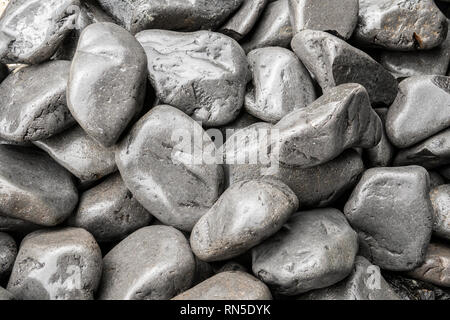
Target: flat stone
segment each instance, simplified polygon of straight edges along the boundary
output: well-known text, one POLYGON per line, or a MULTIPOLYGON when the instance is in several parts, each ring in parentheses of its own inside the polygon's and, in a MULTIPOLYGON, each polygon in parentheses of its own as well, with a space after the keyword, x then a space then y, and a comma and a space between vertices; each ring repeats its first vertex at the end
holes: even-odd
POLYGON ((316 99, 315 89, 310 74, 292 51, 279 47, 267 47, 265 48, 255 49, 248 54, 248 60, 253 76, 252 86, 247 91, 244 104, 247 112, 258 118, 268 122, 276 123, 285 115, 294 110, 306 107, 316 99))
POLYGON ((8 291, 5 289, 1 287, 0 288, 0 301, 3 300, 3 301, 10 300, 15 300, 14 296, 8 291))
POLYGON ((141 0, 98 0, 101 7, 119 23, 133 34, 143 30, 152 29, 160 29, 184 31, 195 31, 201 29, 214 29, 219 26, 242 4, 243 0, 213 0, 203 1, 195 0, 191 1, 179 0, 155 0, 151 1, 141 0))
POLYGON ((357 26, 354 33, 354 39, 362 45, 380 47, 392 50, 404 51, 419 50, 427 50, 438 46, 446 39, 448 24, 445 16, 437 7, 432 0, 417 0, 413 1, 397 0, 359 0, 359 17, 357 26))
POLYGON ((222 34, 208 31, 201 31, 190 33, 185 33, 162 30, 145 30, 136 35, 137 40, 143 45, 148 59, 149 78, 152 85, 160 102, 168 104, 178 108, 206 126, 220 126, 235 120, 243 104, 246 85, 250 78, 247 60, 244 52, 236 41, 222 34))
POLYGON ((102 273, 102 257, 100 249, 91 234, 80 228, 62 228, 64 229, 41 230, 31 233, 25 237, 20 246, 19 251, 7 288, 17 299, 30 300, 92 300, 99 283, 102 273))
POLYGON ((389 109, 386 120, 386 131, 390 141, 396 146, 400 148, 405 148, 413 145, 429 137, 450 126, 450 77, 442 76, 419 76, 406 79, 399 84, 399 91, 395 100, 389 109))
POLYGON ((222 272, 204 281, 196 286, 173 298, 173 300, 272 300, 272 296, 269 289, 265 284, 249 274, 239 271, 229 271, 225 272, 222 272))
POLYGON ((450 249, 447 245, 439 243, 431 243, 428 247, 424 262, 421 266, 409 272, 408 271, 408 276, 417 279, 443 287, 450 287, 450 249))
POLYGON ((357 256, 355 260, 355 264, 351 273, 347 278, 336 284, 326 288, 315 290, 301 296, 300 295, 300 300, 400 300, 400 298, 382 276, 379 267, 372 264, 362 256, 357 256))
POLYGON ((253 273, 277 293, 292 296, 312 290, 327 287, 334 284, 348 276, 352 269, 358 248, 357 235, 351 228, 343 215, 339 210, 329 208, 295 213, 285 226, 275 235, 258 246, 252 249, 252 255, 253 261, 252 265, 253 273))
POLYGON ((6 233, 0 232, 0 280, 4 280, 9 276, 16 258, 17 252, 17 246, 15 241, 10 235, 6 233))
POLYGON ((450 184, 443 184, 431 189, 430 193, 430 197, 432 205, 434 210, 433 229, 434 234, 440 237, 450 240, 450 184))
POLYGON ((116 153, 116 162, 125 184, 139 202, 153 215, 165 224, 177 227, 185 231, 191 231, 194 225, 212 206, 220 195, 223 181, 223 170, 214 157, 211 162, 204 161, 208 151, 215 151, 215 145, 199 124, 178 109, 168 106, 157 106, 151 110, 135 124, 130 132, 121 143, 116 153))
POLYGON ((242 47, 246 53, 258 48, 274 46, 285 47, 289 47, 293 34, 290 18, 288 0, 279 0, 267 4, 266 8, 259 19, 257 24, 253 28, 251 33, 247 37, 242 40, 242 47))
POLYGON ((275 180, 247 180, 231 185, 222 195, 207 213, 197 222, 192 231, 190 239, 191 246, 195 255, 204 261, 217 261, 230 259, 239 256, 277 232, 289 218, 291 214, 297 210, 299 205, 297 197, 287 185, 275 180))
POLYGON ((25 220, 37 224, 45 226, 53 226, 62 222, 68 217, 75 207, 78 201, 78 192, 72 180, 72 176, 63 168, 56 163, 44 153, 28 148, 0 145, 0 211, 4 216, 25 220))
POLYGON ((350 45, 344 41, 326 32, 309 30, 303 30, 294 37, 291 43, 293 50, 308 69, 314 75, 317 82, 325 92, 336 86, 345 83, 358 83, 364 86, 368 92, 372 103, 390 105, 395 98, 397 93, 397 83, 395 78, 377 62, 364 52, 350 45))
POLYGON ((49 59, 54 53, 65 37, 73 27, 78 15, 78 9, 80 5, 80 0, 12 0, 1 17, 0 22, 0 61, 4 63, 14 63, 37 64, 49 59))
POLYGON ((106 255, 103 262, 104 268, 101 286, 99 292, 99 300, 165 300, 173 297, 189 288, 194 278, 195 272, 195 260, 187 240, 181 232, 172 227, 166 226, 150 226, 139 229, 123 240, 106 255))
POLYGON ((320 1, 312 0, 289 0, 291 20, 293 26, 294 34, 306 29, 324 31, 331 33, 344 39, 349 39, 357 25, 359 4, 358 0, 343 0, 339 1, 331 0, 324 0, 320 1))
POLYGON ((436 171, 428 171, 430 178, 430 189, 432 189, 438 186, 445 184, 445 179, 436 171))
POLYGON ((107 148, 114 145, 131 120, 142 108, 145 96, 147 62, 145 52, 137 40, 126 30, 112 23, 94 23, 85 28, 80 37, 75 55, 73 59, 67 91, 67 101, 69 109, 79 124, 91 137, 107 148))
POLYGON ((424 168, 417 166, 409 166, 407 167, 379 168, 371 168, 364 173, 345 206, 344 212, 352 227, 358 232, 361 254, 383 269, 397 271, 405 271, 413 269, 422 263, 431 235, 433 210, 429 197, 429 177, 427 172, 424 168))
POLYGON ((74 214, 69 218, 68 223, 71 226, 83 228, 90 232, 98 242, 107 242, 121 240, 131 233, 150 224, 152 216, 144 209, 125 186, 122 179, 117 172, 98 185, 86 191, 82 194, 77 208, 74 214))
POLYGON ((26 67, 10 74, 0 85, 0 137, 4 139, 19 142, 42 139, 47 138, 64 130, 72 126, 75 122, 66 104, 66 94, 67 82, 69 77, 70 61, 54 61, 34 66, 26 67))
POLYGON ((86 133, 81 127, 76 126, 48 139, 32 142, 37 146, 45 151, 58 163, 69 171, 83 183, 96 181, 116 171, 117 167, 115 161, 115 157, 114 150, 105 148, 89 136, 86 133))
POLYGON ((370 148, 376 146, 381 139, 382 125, 381 121, 371 106, 367 92, 362 85, 352 83, 341 85, 330 90, 307 107, 293 111, 281 119, 273 128, 279 132, 279 154, 280 163, 303 168, 309 168, 329 161, 335 158, 346 149, 354 147, 370 148))

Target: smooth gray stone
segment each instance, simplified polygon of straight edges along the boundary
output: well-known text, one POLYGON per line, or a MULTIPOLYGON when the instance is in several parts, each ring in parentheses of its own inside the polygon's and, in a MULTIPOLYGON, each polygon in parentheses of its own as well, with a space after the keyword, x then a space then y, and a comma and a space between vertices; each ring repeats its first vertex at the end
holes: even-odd
POLYGON ((80 37, 75 55, 73 59, 67 91, 67 101, 69 109, 74 117, 86 133, 105 147, 110 147, 114 145, 135 115, 141 111, 145 96, 147 62, 145 52, 137 40, 126 30, 112 23, 105 22, 92 24, 85 28, 80 37))
POLYGON ((110 149, 105 148, 89 136, 86 133, 81 127, 76 126, 46 140, 34 141, 35 145, 45 151, 57 162, 69 171, 83 183, 96 181, 117 170, 114 151, 110 149))
POLYGON ((265 284, 249 274, 239 271, 229 271, 219 273, 177 296, 171 300, 272 300, 272 296, 269 289, 265 284))
POLYGON ((289 0, 290 14, 292 26, 293 26, 294 34, 306 29, 324 31, 331 33, 344 39, 350 38, 356 26, 358 18, 359 3, 358 0, 323 0, 319 1, 315 0, 289 0))
POLYGON ((386 120, 386 130, 389 140, 396 146, 400 148, 405 148, 413 145, 429 137, 450 126, 450 77, 442 76, 419 76, 415 77, 411 77, 400 82, 398 95, 389 109, 386 120))
POLYGON ((21 235, 25 235, 31 232, 42 228, 41 226, 34 224, 24 220, 18 219, 13 218, 0 215, 0 232, 16 233, 17 234, 21 235))
POLYGON ((4 63, 16 63, 37 64, 49 59, 54 53, 65 37, 73 27, 78 16, 79 0, 10 0, 9 4, 0 19, 0 61, 4 63))
POLYGON ((351 272, 358 249, 357 233, 353 231, 342 213, 338 210, 329 208, 295 213, 281 231, 258 246, 252 249, 252 265, 253 273, 276 292, 285 295, 297 295, 315 289, 327 287, 334 284, 343 279, 351 272))
POLYGON ((152 216, 144 209, 125 186, 122 179, 118 173, 109 177, 104 181, 98 185, 86 191, 82 194, 77 208, 74 214, 69 218, 68 223, 71 226, 83 228, 90 232, 98 242, 105 242, 121 240, 133 232, 150 224, 152 216))
POLYGON ((242 4, 236 13, 220 28, 220 32, 221 32, 231 37, 237 41, 241 40, 245 36, 250 32, 258 20, 264 10, 269 0, 244 0, 242 4))
POLYGON ((143 45, 148 59, 149 79, 161 104, 166 103, 178 108, 206 126, 220 126, 235 120, 243 104, 246 85, 250 78, 247 59, 243 50, 236 41, 222 34, 208 31, 202 31, 186 33, 162 30, 145 30, 136 35, 137 40, 143 45))
POLYGON ((66 93, 67 83, 69 76, 70 62, 60 60, 23 68, 10 74, 0 85, 0 137, 4 139, 19 142, 34 140, 45 139, 66 129, 73 125, 75 121, 70 112, 67 106, 66 99, 66 93))
POLYGON ((424 262, 423 264, 408 273, 408 276, 429 283, 439 286, 444 287, 450 287, 450 249, 447 245, 439 243, 431 243, 428 247, 424 262))
POLYGON ((0 232, 0 280, 7 279, 12 269, 17 253, 17 246, 15 240, 11 236, 6 233, 0 232))
POLYGON ((379 168, 367 169, 345 205, 344 212, 352 227, 358 232, 361 254, 383 269, 395 271, 405 271, 413 269, 422 263, 431 235, 433 212, 429 196, 429 177, 427 172, 424 168, 417 166, 407 166, 409 167, 379 168))
POLYGON ((9 72, 9 71, 8 67, 4 64, 0 63, 0 83, 8 76, 9 72))
POLYGON ((363 156, 367 162, 371 167, 386 167, 390 165, 394 157, 395 149, 389 140, 386 133, 385 126, 386 118, 388 110, 387 108, 378 108, 374 109, 380 118, 382 122, 382 135, 380 141, 375 147, 363 150, 363 156))
POLYGON ((68 217, 75 207, 78 201, 78 193, 71 176, 67 171, 56 163, 48 156, 42 152, 28 148, 17 147, 13 146, 0 145, 0 211, 4 216, 25 220, 37 224, 45 226, 54 226, 62 222, 68 217))
POLYGON ((413 146, 399 151, 396 156, 393 164, 396 166, 403 166, 412 164, 416 164, 424 167, 430 169, 445 165, 450 164, 450 128, 449 128, 413 146))
POLYGON ((379 267, 372 264, 365 258, 361 256, 357 256, 355 260, 355 264, 351 273, 347 278, 336 284, 326 288, 315 290, 300 296, 299 300, 400 300, 400 298, 382 276, 379 267))
POLYGON ((92 235, 82 228, 64 228, 62 229, 41 230, 28 234, 21 243, 19 250, 7 288, 17 299, 30 300, 92 300, 99 283, 102 273, 102 257, 100 249, 92 235))
POLYGON ((299 203, 297 198, 290 188, 281 182, 274 180, 247 180, 231 185, 221 196, 207 213, 201 217, 192 230, 190 242, 194 254, 202 260, 210 262, 230 259, 239 256, 277 232, 289 218, 298 208, 299 203))
POLYGON ((14 296, 8 291, 5 289, 1 287, 0 288, 0 301, 3 300, 3 301, 10 300, 15 300, 14 296))
POLYGON ((279 143, 276 149, 280 148, 278 158, 282 164, 307 168, 319 165, 334 159, 346 149, 354 147, 370 148, 375 146, 380 142, 382 131, 382 122, 371 106, 367 92, 364 87, 358 84, 353 83, 341 85, 330 90, 307 107, 293 111, 282 118, 273 128, 279 132, 279 143))
POLYGON ((316 98, 314 86, 310 74, 292 51, 279 47, 267 47, 265 48, 255 49, 248 54, 248 59, 251 70, 253 74, 252 86, 247 91, 245 98, 244 105, 247 112, 264 121, 275 123, 291 111, 305 107, 312 103, 316 98))
POLYGON ((428 171, 430 179, 430 189, 432 189, 438 186, 445 184, 445 179, 436 171, 428 171))
POLYGON ((139 229, 123 240, 104 257, 102 282, 99 292, 99 300, 165 300, 173 297, 189 288, 194 278, 196 265, 188 242, 181 232, 172 227, 166 226, 150 226, 139 229))
POLYGON ((380 47, 392 50, 404 51, 419 50, 427 50, 440 45, 445 39, 447 35, 448 24, 445 16, 436 6, 432 0, 416 0, 412 1, 398 0, 359 0, 359 17, 357 26, 354 33, 354 39, 362 45, 380 47))
POLYGON ((242 40, 242 47, 246 53, 258 48, 274 46, 285 47, 289 47, 293 34, 289 13, 288 0, 279 0, 268 4, 261 16, 249 35, 242 40))
POLYGON ((440 237, 450 240, 450 184, 443 184, 431 189, 430 193, 430 197, 432 205, 434 210, 433 221, 433 230, 434 234, 440 237))
POLYGON ((324 92, 328 91, 338 85, 345 83, 358 83, 364 86, 368 92, 372 103, 381 103, 387 105, 391 104, 397 94, 397 81, 392 75, 366 53, 354 47, 342 40, 326 32, 309 30, 303 30, 294 37, 291 43, 293 50, 308 69, 312 73, 324 92))
POLYGON ((243 0, 154 0, 150 1, 142 0, 98 0, 101 7, 125 28, 134 34, 140 31, 150 29, 162 29, 184 31, 195 31, 201 29, 214 29, 219 26, 242 4, 243 0))
POLYGON ((174 107, 162 105, 152 109, 136 123, 128 135, 124 138, 116 152, 116 163, 127 187, 141 204, 153 215, 165 224, 173 226, 185 231, 191 231, 194 225, 212 206, 220 195, 223 181, 223 171, 221 166, 215 161, 209 164, 204 161, 208 151, 212 152, 216 149, 214 144, 199 124, 182 112, 174 107))

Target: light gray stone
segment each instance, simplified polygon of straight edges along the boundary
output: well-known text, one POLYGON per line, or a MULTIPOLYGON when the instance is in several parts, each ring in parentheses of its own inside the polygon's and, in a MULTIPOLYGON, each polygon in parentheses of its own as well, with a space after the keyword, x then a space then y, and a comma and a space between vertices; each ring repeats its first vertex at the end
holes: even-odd
POLYGON ((438 236, 450 240, 450 184, 444 184, 433 188, 430 192, 430 197, 432 205, 434 210, 433 221, 433 232, 438 236))

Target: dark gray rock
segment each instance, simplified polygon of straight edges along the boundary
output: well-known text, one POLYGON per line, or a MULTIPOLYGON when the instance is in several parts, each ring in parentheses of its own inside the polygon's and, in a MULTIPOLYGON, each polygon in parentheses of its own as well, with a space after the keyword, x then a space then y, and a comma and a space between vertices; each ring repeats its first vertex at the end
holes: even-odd
POLYGON ((378 108, 374 109, 380 118, 382 122, 382 134, 380 142, 375 147, 363 150, 363 156, 367 162, 371 167, 385 167, 390 165, 394 157, 395 149, 390 142, 388 138, 386 133, 385 126, 386 118, 388 110, 387 108, 378 108))
POLYGON ((440 288, 436 286, 429 283, 414 279, 407 278, 396 273, 389 273, 385 272, 384 275, 385 278, 397 294, 404 300, 450 300, 450 294, 444 291, 440 288))
POLYGON ((399 148, 403 148, 411 146, 450 126, 450 77, 440 76, 419 76, 406 79, 399 84, 399 92, 394 102, 389 109, 386 120, 386 130, 389 140, 399 148))
POLYGON ((145 96, 147 62, 145 52, 137 40, 123 28, 114 24, 105 22, 92 24, 85 28, 80 37, 75 55, 73 59, 67 91, 67 101, 69 109, 77 121, 87 134, 104 146, 109 147, 115 144, 129 123, 142 108, 145 96))
POLYGON ((195 273, 196 263, 188 242, 181 232, 169 226, 150 226, 139 229, 123 240, 104 257, 102 282, 99 292, 99 300, 162 300, 169 299, 186 290, 191 286, 195 273))
POLYGON ((327 91, 336 86, 345 83, 358 83, 364 86, 368 92, 372 103, 382 103, 388 105, 395 99, 397 92, 397 83, 395 78, 377 62, 364 52, 348 44, 344 41, 326 32, 309 30, 303 30, 294 37, 291 44, 293 50, 313 75, 323 90, 327 91))
POLYGON ((438 236, 450 240, 450 184, 445 184, 433 188, 430 192, 430 197, 432 205, 434 210, 433 221, 433 232, 438 236))
POLYGON ((21 235, 25 235, 31 232, 43 228, 40 226, 24 220, 18 219, 13 218, 0 215, 0 232, 4 232, 13 233, 21 235))
POLYGON ((8 291, 5 289, 1 287, 0 288, 0 301, 3 300, 3 301, 10 300, 15 300, 14 296, 8 291))
POLYGON ((75 122, 67 106, 66 99, 66 94, 67 82, 69 77, 70 61, 54 61, 34 66, 26 67, 10 74, 0 85, 0 135, 3 139, 18 142, 33 140, 45 139, 66 129, 74 124, 75 122))
POLYGON ((315 289, 327 287, 334 284, 343 279, 351 272, 358 248, 357 235, 351 228, 343 215, 339 210, 329 208, 295 213, 281 231, 258 246, 252 249, 253 262, 252 267, 254 274, 264 282, 276 292, 285 295, 295 295, 315 289))
POLYGON ((148 59, 148 68, 150 81, 160 102, 168 104, 178 108, 206 126, 220 126, 235 120, 243 104, 246 85, 251 78, 245 53, 236 41, 222 34, 208 31, 201 31, 190 33, 185 33, 161 30, 145 30, 136 35, 137 40, 143 45, 148 59))
POLYGON ((440 175, 444 177, 447 181, 450 181, 450 166, 445 166, 439 169, 439 171, 440 175))
POLYGON ((433 210, 429 197, 429 179, 427 171, 423 168, 418 166, 409 166, 407 167, 383 168, 373 168, 366 171, 350 197, 344 208, 344 212, 351 225, 359 233, 360 253, 377 265, 384 269, 396 271, 412 270, 423 262, 424 257, 431 235, 433 210))
POLYGON ((27 148, 2 145, 0 148, 0 211, 4 216, 25 220, 37 224, 47 226, 54 226, 64 221, 70 214, 76 206, 78 199, 78 193, 72 180, 72 176, 63 168, 42 152, 27 148))
POLYGON ((27 235, 21 243, 19 250, 7 288, 17 299, 30 300, 92 300, 99 283, 102 273, 102 258, 100 249, 91 234, 80 228, 62 228, 64 229, 40 230, 27 235))
POLYGON ((247 92, 245 99, 245 107, 248 113, 265 121, 275 123, 291 111, 305 107, 312 103, 316 98, 314 86, 310 74, 292 51, 279 47, 267 47, 265 48, 255 49, 248 54, 248 59, 251 70, 253 74, 252 86, 247 92))
POLYGON ((15 240, 11 236, 6 233, 0 232, 0 281, 8 278, 9 276, 16 258, 17 252, 17 246, 15 240))
POLYGON ((427 50, 435 47, 439 45, 446 39, 448 24, 445 16, 436 6, 432 0, 416 0, 412 1, 398 0, 359 0, 359 15, 358 24, 354 33, 354 39, 362 45, 381 47, 391 50, 407 51, 414 50, 427 50))
POLYGON ((173 298, 173 300, 271 300, 272 296, 269 289, 265 284, 249 274, 239 271, 230 271, 226 272, 222 272, 204 281, 196 286, 173 298))
POLYGON ((430 178, 430 189, 432 189, 438 186, 445 184, 445 179, 436 171, 428 171, 430 178))
POLYGON ((116 153, 116 162, 125 184, 141 204, 153 215, 165 224, 174 226, 185 231, 190 231, 201 216, 207 212, 220 195, 223 181, 223 171, 221 166, 217 164, 215 157, 207 160, 208 152, 214 153, 215 145, 199 124, 178 109, 168 106, 157 106, 140 119, 121 143, 116 153))

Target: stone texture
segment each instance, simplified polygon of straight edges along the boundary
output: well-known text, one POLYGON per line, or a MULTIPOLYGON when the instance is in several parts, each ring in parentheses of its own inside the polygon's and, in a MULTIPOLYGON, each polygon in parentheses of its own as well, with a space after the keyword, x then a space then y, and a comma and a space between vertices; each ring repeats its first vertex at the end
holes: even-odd
POLYGON ((3 300, 3 301, 10 300, 15 300, 14 296, 8 291, 5 289, 1 287, 0 288, 0 301, 3 300))
POLYGON ((450 294, 444 291, 440 288, 432 284, 415 279, 407 278, 396 273, 389 273, 385 272, 384 275, 385 278, 391 286, 402 299, 403 300, 450 300, 450 294))
POLYGON ((369 149, 363 150, 363 156, 367 163, 372 167, 386 167, 390 165, 394 157, 395 149, 390 142, 388 138, 386 133, 385 126, 386 118, 388 110, 387 108, 378 108, 374 109, 382 121, 382 134, 380 142, 374 147, 369 149))
POLYGON ((445 179, 436 171, 428 171, 430 178, 430 189, 432 189, 438 186, 445 184, 445 179))
POLYGON ((433 232, 438 236, 450 240, 450 184, 445 184, 433 188, 430 192, 430 197, 431 201, 434 211, 433 228, 433 232))
POLYGON ((6 233, 0 232, 0 280, 5 280, 9 276, 13 266, 17 253, 17 246, 15 241, 10 235, 6 233))
POLYGON ((41 226, 34 224, 24 220, 18 219, 13 218, 0 215, 0 232, 4 232, 13 233, 21 235, 25 235, 31 232, 39 229, 42 228, 41 226))

